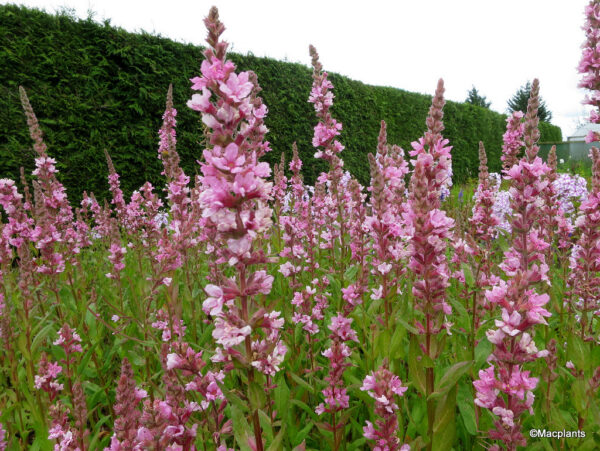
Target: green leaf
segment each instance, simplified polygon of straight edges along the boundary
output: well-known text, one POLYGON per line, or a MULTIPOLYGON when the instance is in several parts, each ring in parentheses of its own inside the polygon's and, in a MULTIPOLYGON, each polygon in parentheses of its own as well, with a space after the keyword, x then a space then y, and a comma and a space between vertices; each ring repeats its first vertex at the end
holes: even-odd
POLYGON ((31 355, 28 350, 27 347, 26 337, 24 333, 20 334, 17 340, 17 346, 25 358, 27 360, 31 360, 31 355))
POLYGON ((450 298, 449 302, 456 311, 454 316, 459 323, 466 326, 470 320, 471 317, 469 313, 468 313, 460 299, 454 298, 450 298))
POLYGON ((354 280, 359 268, 358 265, 354 265, 347 268, 344 274, 344 280, 354 281, 354 280))
POLYGON ((567 354, 570 360, 574 363, 575 367, 579 370, 583 370, 587 368, 586 356, 587 354, 586 349, 584 343, 580 337, 574 334, 570 334, 568 341, 567 350, 567 354))
POLYGON ((44 424, 36 423, 34 425, 35 435, 34 433, 35 438, 33 443, 30 449, 32 450, 36 449, 41 450, 53 450, 52 443, 48 438, 48 432, 46 427, 44 424))
POLYGON ((312 420, 316 422, 318 421, 318 417, 315 411, 305 403, 297 399, 293 399, 289 402, 292 402, 290 403, 299 407, 311 416, 312 420))
POLYGON ((436 409, 434 426, 433 447, 436 451, 443 451, 452 449, 456 428, 455 420, 456 398, 457 389, 455 385, 449 392, 438 401, 436 409))
POLYGON ((492 351, 492 343, 486 338, 479 341, 475 348, 475 367, 480 368, 488 358, 492 351))
POLYGON ((576 409, 579 414, 584 414, 586 410, 587 398, 585 386, 582 380, 579 379, 574 381, 571 385, 570 389, 571 393, 571 398, 576 409))
POLYGON ((437 398, 443 395, 455 386, 460 377, 470 370, 473 361, 463 361, 455 364, 446 370, 441 378, 438 383, 435 391, 430 395, 429 399, 437 398))
POLYGON ((242 451, 252 451, 248 443, 249 438, 254 436, 254 435, 244 415, 240 409, 233 405, 228 405, 231 412, 231 416, 233 428, 234 436, 238 445, 242 451))
POLYGON ((88 349, 82 359, 78 366, 77 370, 77 374, 82 375, 85 369, 86 370, 88 366, 88 364, 94 353, 96 348, 100 342, 96 342, 95 344, 88 349))
POLYGON ((418 345, 418 339, 416 335, 412 335, 409 348, 409 379, 421 394, 425 395, 426 391, 426 384, 425 373, 422 366, 420 362, 417 361, 417 356, 421 355, 421 351, 418 345))
POLYGON ((414 335, 418 335, 420 333, 419 332, 416 328, 409 324, 401 318, 397 317, 395 321, 401 325, 412 334, 414 335))
POLYGON ((37 333, 32 342, 31 349, 34 354, 42 342, 49 335, 51 331, 53 331, 55 326, 53 322, 50 322, 37 333))
POLYGON ((265 403, 265 392, 263 387, 256 382, 254 380, 248 387, 248 396, 250 404, 252 411, 260 409, 265 403))
POLYGON ((316 424, 312 421, 309 421, 309 422, 306 426, 302 428, 294 438, 295 443, 296 442, 301 442, 296 446, 300 446, 304 441, 307 436, 314 426, 316 424))
POLYGON ((477 433, 477 427, 475 414, 474 401, 472 393, 472 387, 468 384, 460 384, 459 387, 457 397, 457 404, 462 418, 468 433, 476 437, 477 433))
POLYGON ((299 376, 291 372, 287 372, 288 376, 289 376, 299 385, 311 393, 314 394, 315 392, 314 388, 299 376))
POLYGON ((271 443, 267 449, 267 451, 276 451, 283 450, 283 439, 285 436, 285 431, 286 429, 285 424, 283 426, 271 443))
POLYGON ((223 390, 223 393, 229 404, 235 406, 242 412, 247 413, 249 410, 246 402, 245 402, 239 397, 231 390, 223 390))
POLYGON ((471 268, 467 263, 461 263, 461 268, 465 277, 465 282, 469 287, 473 287, 475 286, 475 282, 471 268))
POLYGON ((404 357, 404 352, 403 339, 406 335, 406 331, 404 328, 396 327, 392 336, 389 346, 389 353, 391 359, 399 359, 404 357))
POLYGON ((290 391, 285 381, 285 377, 281 377, 276 382, 277 386, 274 390, 275 406, 278 412, 280 417, 284 418, 284 415, 287 415, 289 411, 290 391))

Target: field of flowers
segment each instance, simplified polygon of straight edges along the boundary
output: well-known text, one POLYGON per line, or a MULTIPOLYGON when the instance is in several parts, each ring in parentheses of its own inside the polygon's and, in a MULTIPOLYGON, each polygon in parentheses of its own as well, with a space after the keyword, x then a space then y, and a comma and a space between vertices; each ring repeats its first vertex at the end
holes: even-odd
MULTIPOLYGON (((258 80, 252 72, 239 72, 227 58, 218 11, 213 7, 205 21, 208 47, 187 106, 200 113, 204 151, 199 160, 201 175, 192 180, 180 167, 176 146, 176 112, 169 89, 157 155, 164 165, 164 188, 146 183, 126 201, 108 151, 108 181, 112 198, 103 202, 86 192, 79 207, 71 205, 24 89, 20 93, 36 156, 33 184, 0 178, 0 449, 65 450, 341 450, 560 449, 599 450, 600 440, 600 150, 592 148, 593 173, 589 179, 559 172, 554 151, 545 163, 538 155, 538 81, 534 81, 527 111, 509 116, 504 137, 502 174, 488 174, 485 148, 480 144, 479 184, 452 188, 451 145, 443 136, 444 83, 439 81, 423 134, 408 152, 386 141, 386 125, 382 122, 377 148, 368 157, 372 183, 364 188, 343 167, 342 125, 332 116, 333 86, 311 45, 314 84, 308 98, 316 113, 313 146, 330 167, 312 187, 303 183, 299 154, 271 168, 259 158, 270 150, 258 80)), ((586 10, 586 43, 580 67, 582 86, 591 90, 590 105, 600 106, 600 1, 593 0, 586 10)), ((600 122, 596 109, 590 120, 600 122)))

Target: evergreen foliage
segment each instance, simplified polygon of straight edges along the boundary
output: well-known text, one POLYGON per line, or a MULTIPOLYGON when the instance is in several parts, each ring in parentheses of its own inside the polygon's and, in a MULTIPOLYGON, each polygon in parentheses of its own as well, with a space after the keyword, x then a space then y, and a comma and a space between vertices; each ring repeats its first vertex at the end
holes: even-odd
POLYGON ((485 108, 489 108, 492 102, 487 102, 486 96, 481 96, 476 88, 473 86, 471 90, 469 90, 468 95, 465 101, 467 103, 485 108))
MULTIPOLYGON (((43 129, 50 155, 57 159, 60 179, 66 185, 70 199, 79 200, 83 190, 93 191, 100 200, 108 195, 107 170, 103 150, 108 150, 119 173, 125 193, 129 194, 148 180, 156 186, 162 186, 161 165, 156 157, 159 129, 169 83, 173 83, 174 103, 179 112, 177 119, 178 150, 183 168, 189 175, 198 172, 196 161, 202 154, 202 127, 197 114, 185 106, 191 95, 189 79, 199 74, 203 48, 146 33, 134 34, 112 26, 108 21, 76 20, 67 12, 51 15, 41 11, 12 5, 0 5, 0 34, 4 43, 0 47, 0 160, 0 176, 18 180, 21 165, 29 175, 33 169, 34 159, 24 115, 19 100, 18 85, 24 86, 43 129)), ((345 167, 367 186, 370 176, 366 153, 375 151, 381 119, 388 123, 388 141, 411 151, 410 142, 422 135, 431 97, 394 88, 370 86, 336 74, 330 74, 336 98, 332 112, 343 125, 341 140, 346 147, 344 154, 345 167)), ((279 161, 282 151, 290 160, 292 144, 295 140, 304 163, 303 176, 311 184, 325 167, 323 162, 313 158, 312 135, 316 120, 307 99, 311 88, 311 70, 304 65, 248 55, 231 54, 231 58, 241 70, 254 70, 263 89, 261 94, 270 111, 265 124, 271 129, 267 137, 275 151, 265 157, 272 164, 279 161)), ((478 141, 484 141, 492 171, 500 170, 500 154, 506 116, 473 105, 448 102, 445 108, 445 136, 452 146, 454 177, 461 180, 478 175, 478 141)), ((559 127, 541 123, 542 141, 560 141, 562 137, 559 127)))
MULTIPOLYGON (((527 106, 531 90, 531 82, 527 80, 527 83, 519 88, 515 94, 507 102, 509 112, 520 111, 524 113, 527 111, 527 106)), ((539 98, 540 104, 538 110, 538 116, 541 122, 549 123, 553 117, 545 102, 541 97, 539 98)))

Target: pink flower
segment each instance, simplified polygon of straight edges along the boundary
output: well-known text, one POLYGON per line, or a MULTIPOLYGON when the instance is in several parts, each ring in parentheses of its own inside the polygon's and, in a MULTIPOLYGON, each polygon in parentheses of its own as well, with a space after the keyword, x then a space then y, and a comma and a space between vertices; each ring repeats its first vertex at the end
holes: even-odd
POLYGON ((485 335, 495 348, 488 359, 492 364, 487 370, 479 372, 479 379, 473 383, 477 391, 475 403, 490 410, 501 419, 494 422, 494 427, 489 433, 490 438, 503 441, 509 449, 526 445, 526 440, 521 431, 521 414, 528 409, 532 413, 533 391, 539 379, 529 377, 529 371, 523 371, 522 364, 547 355, 548 351, 538 351, 529 331, 535 324, 546 324, 545 318, 551 314, 542 307, 550 300, 548 294, 538 294, 534 289, 536 282, 547 281, 548 266, 545 262, 545 253, 550 245, 543 238, 544 195, 549 185, 547 174, 552 171, 537 155, 539 148, 536 143, 539 138, 537 111, 539 104, 538 94, 539 86, 538 81, 534 79, 524 124, 520 124, 521 115, 514 115, 510 119, 503 150, 504 174, 510 185, 511 208, 513 212, 510 225, 513 232, 512 246, 504 254, 504 260, 499 266, 508 278, 505 282, 498 279, 498 283, 485 293, 486 300, 501 307, 502 319, 494 321, 498 330, 488 330, 485 335), (516 159, 524 143, 525 153, 521 160, 516 159))
POLYGON ((479 379, 474 382, 473 384, 476 390, 476 395, 475 404, 485 408, 491 409, 496 401, 499 390, 498 391, 493 365, 484 370, 479 370, 479 379))
POLYGON ((521 322, 521 315, 516 311, 509 313, 506 309, 502 309, 502 320, 495 320, 496 327, 498 327, 506 334, 511 336, 515 336, 521 332, 518 328, 521 322))
POLYGON ((233 325, 223 318, 217 317, 215 320, 215 328, 212 333, 213 338, 215 338, 216 342, 226 348, 226 349, 237 345, 243 342, 246 336, 250 335, 252 330, 250 326, 247 325, 240 328, 233 325))
POLYGON ((510 410, 502 408, 497 406, 492 409, 493 413, 501 417, 504 424, 509 427, 514 427, 514 423, 513 420, 514 416, 514 412, 510 410))
POLYGON ((239 102, 249 95, 254 85, 249 81, 248 72, 242 72, 238 75, 233 71, 225 83, 221 82, 220 87, 221 92, 229 99, 234 102, 239 102))
POLYGON ((81 341, 82 341, 80 337, 75 330, 72 329, 65 323, 59 331, 58 337, 53 343, 54 345, 63 347, 67 356, 73 353, 78 352, 82 352, 81 341))
POLYGON ((391 373, 387 367, 387 360, 384 364, 375 372, 365 377, 361 390, 366 391, 375 401, 375 413, 380 417, 376 422, 376 428, 369 420, 363 428, 364 437, 375 442, 377 446, 373 449, 390 450, 398 450, 400 442, 397 436, 398 425, 396 413, 399 408, 395 401, 394 396, 402 396, 408 388, 403 386, 399 378, 391 373))
POLYGON ((358 342, 358 338, 355 331, 351 327, 352 319, 344 317, 342 314, 338 313, 339 314, 331 319, 331 323, 328 327, 331 331, 344 341, 352 340, 353 341, 358 342))
POLYGON ((204 289, 209 296, 203 303, 202 306, 203 311, 208 315, 215 316, 219 315, 222 311, 223 305, 224 305, 223 290, 219 286, 208 284, 204 289))
POLYGON ((6 440, 7 436, 6 430, 4 428, 2 423, 0 423, 0 451, 5 451, 7 444, 6 440))
POLYGON ((210 111, 211 104, 210 101, 211 96, 211 92, 205 88, 202 89, 202 94, 193 94, 191 100, 187 101, 187 106, 192 109, 197 111, 204 112, 210 111))
POLYGON ((550 298, 548 294, 537 294, 532 291, 529 294, 527 308, 527 316, 530 321, 534 324, 548 324, 543 317, 550 317, 552 314, 542 307, 548 303, 550 298))
POLYGON ((167 355, 167 361, 166 365, 168 370, 177 369, 175 368, 180 368, 184 361, 177 353, 171 353, 167 355))

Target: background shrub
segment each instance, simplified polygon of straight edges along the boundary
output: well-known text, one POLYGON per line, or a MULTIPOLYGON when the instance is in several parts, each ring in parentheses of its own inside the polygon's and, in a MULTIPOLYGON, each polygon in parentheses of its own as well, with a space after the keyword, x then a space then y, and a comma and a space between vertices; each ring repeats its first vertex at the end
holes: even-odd
MULTIPOLYGON (((18 95, 18 84, 25 87, 44 131, 50 154, 57 159, 61 178, 72 200, 80 199, 82 190, 92 191, 100 198, 107 196, 106 167, 102 149, 108 149, 120 174, 124 191, 128 194, 148 180, 157 186, 162 184, 160 163, 155 157, 161 120, 168 84, 173 83, 175 105, 178 110, 178 150, 186 173, 195 174, 202 149, 199 116, 184 105, 191 95, 189 79, 199 73, 202 48, 145 33, 135 34, 111 26, 109 21, 78 20, 67 12, 51 15, 41 11, 10 5, 0 5, 0 59, 3 63, 0 67, 0 177, 18 178, 19 167, 24 166, 28 174, 33 170, 33 153, 18 95)), ((347 168, 365 185, 370 180, 366 154, 375 151, 380 120, 388 122, 388 140, 410 150, 410 142, 422 135, 431 97, 388 87, 375 87, 335 74, 330 74, 336 97, 332 113, 343 123, 342 142, 346 147, 343 156, 347 168)), ((307 99, 311 86, 311 70, 304 65, 232 53, 231 58, 241 70, 256 71, 269 114, 266 123, 270 130, 268 137, 274 151, 265 157, 271 163, 278 161, 281 153, 291 154, 292 143, 296 140, 304 163, 304 177, 311 184, 326 166, 313 158, 312 133, 316 120, 307 99)), ((460 180, 476 176, 478 165, 478 143, 481 139, 486 146, 491 171, 498 171, 506 116, 474 105, 448 102, 445 108, 445 136, 452 146, 454 178, 460 180)), ((560 128, 543 122, 540 126, 543 141, 562 141, 560 128)))

